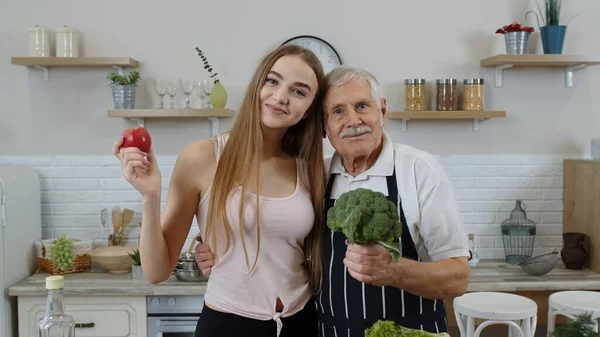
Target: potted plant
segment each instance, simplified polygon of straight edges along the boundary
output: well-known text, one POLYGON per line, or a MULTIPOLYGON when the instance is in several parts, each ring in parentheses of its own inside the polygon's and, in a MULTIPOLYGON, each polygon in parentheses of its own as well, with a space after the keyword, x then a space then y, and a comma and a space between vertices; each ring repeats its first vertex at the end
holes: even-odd
POLYGON ((133 109, 135 105, 135 101, 137 85, 141 78, 138 71, 133 71, 126 75, 122 75, 112 72, 109 74, 108 78, 111 82, 110 85, 112 89, 113 100, 115 109, 133 109))
POLYGON ((134 262, 132 266, 132 279, 139 280, 146 280, 141 264, 141 260, 140 253, 138 249, 137 249, 132 253, 127 253, 134 262))
POLYGON ((534 11, 527 11, 526 16, 532 12, 536 17, 540 31, 544 54, 562 54, 562 52, 567 26, 560 24, 560 18, 562 6, 562 0, 543 0, 545 5, 543 10, 537 0, 535 1, 539 14, 534 11))
POLYGON ((213 73, 213 67, 209 63, 206 57, 202 51, 197 47, 195 49, 202 60, 204 65, 204 69, 210 73, 210 78, 214 80, 214 85, 210 92, 209 99, 210 103, 214 108, 218 108, 220 109, 225 108, 227 101, 227 93, 220 80, 216 77, 219 73, 213 73))
POLYGON ((592 320, 592 314, 585 314, 583 315, 576 315, 576 320, 568 319, 565 324, 561 325, 557 325, 555 329, 552 333, 551 337, 597 337, 598 333, 594 331, 594 326, 598 323, 592 320))
POLYGON ((526 26, 521 24, 517 22, 512 23, 504 26, 496 30, 496 34, 503 34, 505 38, 505 42, 507 54, 526 54, 527 50, 528 42, 530 34, 534 32, 533 27, 526 26))

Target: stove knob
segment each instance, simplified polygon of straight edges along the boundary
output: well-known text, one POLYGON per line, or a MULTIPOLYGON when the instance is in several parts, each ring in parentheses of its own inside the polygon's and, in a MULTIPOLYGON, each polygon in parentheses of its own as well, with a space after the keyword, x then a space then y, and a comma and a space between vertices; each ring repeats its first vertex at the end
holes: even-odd
POLYGON ((151 301, 152 306, 156 307, 157 306, 159 305, 160 301, 158 297, 153 297, 151 301))
POLYGON ((175 306, 176 303, 176 299, 173 297, 169 297, 168 301, 168 305, 171 307, 175 306))

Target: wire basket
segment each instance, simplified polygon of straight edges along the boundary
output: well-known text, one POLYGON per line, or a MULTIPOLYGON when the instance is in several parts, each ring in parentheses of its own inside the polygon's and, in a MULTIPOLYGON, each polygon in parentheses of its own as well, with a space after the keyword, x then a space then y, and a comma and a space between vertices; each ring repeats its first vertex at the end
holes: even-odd
POLYGON ((41 240, 36 241, 35 244, 37 252, 38 262, 38 266, 36 273, 42 269, 51 274, 56 275, 73 273, 87 271, 91 270, 91 257, 88 253, 92 248, 93 244, 93 240, 85 240, 73 237, 69 237, 73 240, 73 253, 75 258, 69 269, 63 270, 59 270, 56 264, 47 256, 55 239, 41 240))
POLYGON ((504 220, 501 225, 501 229, 505 254, 505 262, 512 265, 517 265, 532 256, 534 243, 536 234, 536 225, 532 220, 528 219, 525 210, 525 204, 520 200, 516 200, 515 207, 512 211, 509 219, 504 220))

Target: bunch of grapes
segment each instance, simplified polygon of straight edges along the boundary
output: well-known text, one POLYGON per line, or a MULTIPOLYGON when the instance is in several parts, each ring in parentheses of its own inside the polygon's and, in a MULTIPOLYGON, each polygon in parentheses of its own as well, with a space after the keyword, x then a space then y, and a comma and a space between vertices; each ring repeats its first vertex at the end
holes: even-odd
POLYGON ((71 267, 75 257, 73 253, 73 240, 69 238, 63 234, 54 241, 52 246, 50 250, 50 260, 56 264, 57 269, 63 271, 67 270, 71 267))

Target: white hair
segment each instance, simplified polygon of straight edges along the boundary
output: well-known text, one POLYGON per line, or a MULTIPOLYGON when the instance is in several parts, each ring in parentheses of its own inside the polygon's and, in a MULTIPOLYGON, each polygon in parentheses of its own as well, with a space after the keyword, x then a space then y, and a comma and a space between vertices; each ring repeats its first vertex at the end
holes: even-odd
POLYGON ((378 108, 381 108, 381 101, 383 97, 380 84, 376 77, 371 73, 363 69, 351 67, 342 66, 335 68, 326 75, 326 83, 325 90, 327 91, 331 88, 341 86, 351 81, 355 80, 367 82, 371 89, 372 98, 376 101, 378 108))

